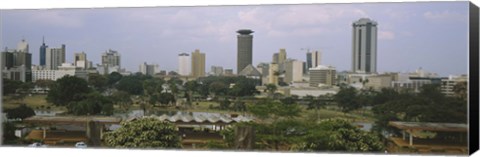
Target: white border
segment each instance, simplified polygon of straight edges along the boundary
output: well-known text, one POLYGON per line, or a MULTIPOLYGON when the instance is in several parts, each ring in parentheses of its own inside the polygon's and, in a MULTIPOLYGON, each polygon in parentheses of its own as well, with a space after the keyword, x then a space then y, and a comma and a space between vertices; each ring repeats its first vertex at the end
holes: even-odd
MULTIPOLYGON (((200 1, 196 0, 157 1, 153 0, 142 0, 138 1, 132 0, 5 0, 1 2, 0 9, 38 9, 61 8, 88 8, 111 7, 140 7, 163 6, 195 6, 218 5, 247 5, 270 4, 299 4, 322 3, 354 3, 377 2, 429 2, 424 0, 344 0, 340 1, 332 0, 251 0, 204 0, 200 1)), ((116 157, 129 156, 170 156, 174 157, 179 156, 193 156, 198 157, 209 156, 237 157, 266 156, 293 157, 300 156, 304 157, 309 156, 326 156, 330 157, 337 156, 386 156, 386 155, 360 154, 330 154, 320 153, 316 154, 302 153, 277 153, 255 152, 230 152, 208 151, 178 151, 156 150, 125 150, 103 149, 82 149, 40 148, 0 147, 0 152, 1 156, 47 156, 51 157, 58 156, 78 157, 92 156, 112 156, 116 157)), ((480 0, 472 0, 473 3, 480 7, 480 0)), ((434 0, 437 1, 449 1, 447 0, 434 0)), ((399 155, 388 155, 389 156, 401 156, 399 155)), ((407 155, 412 157, 414 155, 407 155)), ((479 153, 474 154, 478 155, 479 153)))

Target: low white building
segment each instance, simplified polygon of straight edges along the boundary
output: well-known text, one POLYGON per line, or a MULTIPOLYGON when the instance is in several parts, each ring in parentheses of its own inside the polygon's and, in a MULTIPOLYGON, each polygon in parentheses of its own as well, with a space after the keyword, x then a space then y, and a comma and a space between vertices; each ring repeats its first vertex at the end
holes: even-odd
POLYGON ((32 70, 32 81, 34 82, 38 80, 52 80, 54 81, 67 75, 74 76, 85 79, 89 78, 88 77, 88 72, 84 70, 80 67, 77 67, 70 63, 64 63, 60 66, 58 66, 58 70, 54 70, 40 69, 37 68, 32 70))

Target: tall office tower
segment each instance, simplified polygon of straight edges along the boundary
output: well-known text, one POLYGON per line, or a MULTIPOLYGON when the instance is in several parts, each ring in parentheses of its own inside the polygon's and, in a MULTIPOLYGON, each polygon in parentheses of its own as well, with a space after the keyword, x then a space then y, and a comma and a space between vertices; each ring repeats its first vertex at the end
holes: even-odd
POLYGON ((309 68, 313 67, 312 66, 312 53, 308 50, 307 49, 306 57, 306 61, 303 66, 303 73, 306 74, 309 72, 309 68))
POLYGON ((61 47, 62 48, 47 48, 46 55, 46 69, 51 70, 57 70, 59 65, 60 66, 61 66, 63 62, 64 64, 66 60, 66 47, 63 43, 61 47))
POLYGON ((308 68, 314 68, 319 66, 320 64, 321 66, 321 55, 322 55, 320 51, 314 51, 316 52, 312 52, 311 55, 311 67, 308 68))
POLYGON ((46 55, 48 46, 45 43, 44 38, 43 36, 42 45, 40 47, 40 51, 39 49, 40 55, 40 61, 39 63, 41 63, 38 65, 42 66, 46 66, 46 55))
POLYGON ((359 73, 377 73, 377 23, 367 18, 362 18, 352 24, 353 29, 352 30, 352 71, 359 73))
POLYGON ((312 68, 309 69, 310 73, 310 80, 309 85, 312 87, 318 87, 322 85, 329 86, 331 86, 335 84, 335 78, 336 72, 335 67, 329 66, 319 65, 319 66, 312 68))
POLYGON ((109 49, 109 50, 103 53, 102 56, 102 65, 104 66, 113 67, 118 66, 116 67, 121 68, 121 57, 119 53, 117 51, 109 49))
POLYGON ((205 76, 205 53, 200 53, 200 52, 197 48, 191 55, 191 62, 192 76, 196 78, 205 76))
POLYGON ((159 65, 157 64, 148 64, 145 62, 139 66, 139 72, 143 73, 142 74, 151 76, 155 75, 155 74, 160 72, 159 65))
POLYGON ((87 69, 88 67, 87 54, 83 52, 79 53, 75 53, 74 56, 74 65, 77 67, 81 67, 83 69, 87 69))
POLYGON ((191 67, 190 63, 191 63, 190 59, 190 55, 186 53, 182 53, 178 55, 179 64, 178 69, 178 74, 182 76, 186 76, 190 75, 191 71, 191 67))
POLYGON ((250 64, 252 64, 252 48, 253 44, 252 43, 253 39, 253 35, 250 34, 254 32, 253 31, 248 29, 242 29, 237 31, 237 33, 239 33, 239 35, 237 35, 237 42, 238 40, 237 47, 237 74, 241 72, 244 68, 250 64))
POLYGON ((284 81, 287 83, 293 82, 297 82, 302 81, 303 71, 303 62, 298 60, 288 59, 290 60, 286 60, 285 65, 285 76, 284 81))

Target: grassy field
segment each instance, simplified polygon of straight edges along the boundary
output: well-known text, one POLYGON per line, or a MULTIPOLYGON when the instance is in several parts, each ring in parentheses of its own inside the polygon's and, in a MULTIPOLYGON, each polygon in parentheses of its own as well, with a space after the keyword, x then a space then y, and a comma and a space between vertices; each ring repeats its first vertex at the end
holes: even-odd
POLYGON ((54 110, 64 110, 64 108, 62 107, 58 107, 51 104, 46 101, 46 95, 30 95, 32 96, 27 96, 22 100, 11 100, 9 96, 4 96, 2 99, 2 105, 3 109, 8 109, 17 107, 22 104, 25 104, 33 109, 45 109, 48 107, 49 107, 54 110))

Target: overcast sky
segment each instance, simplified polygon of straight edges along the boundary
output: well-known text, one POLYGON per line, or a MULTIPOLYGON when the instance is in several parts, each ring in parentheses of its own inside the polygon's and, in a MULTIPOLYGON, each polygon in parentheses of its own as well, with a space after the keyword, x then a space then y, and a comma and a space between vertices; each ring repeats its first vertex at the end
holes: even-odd
POLYGON ((271 62, 273 53, 278 52, 281 47, 287 50, 287 57, 305 61, 306 49, 319 50, 323 53, 322 64, 335 66, 338 71, 351 70, 352 23, 362 17, 370 18, 378 22, 378 71, 409 72, 421 67, 425 70, 438 73, 442 76, 466 74, 468 66, 468 2, 412 2, 406 3, 328 4, 304 5, 219 6, 203 7, 105 8, 83 9, 19 10, 0 10, 2 47, 16 48, 17 43, 24 37, 29 44, 33 64, 39 64, 39 49, 44 35, 48 47, 59 47, 65 43, 67 48, 67 62, 73 62, 73 53, 83 51, 94 64, 100 63, 100 54, 109 49, 117 50, 122 56, 122 67, 133 72, 138 72, 138 65, 144 62, 158 64, 161 70, 178 70, 178 53, 190 53, 197 49, 206 54, 206 70, 210 72, 210 66, 215 65, 236 70, 236 29, 251 29, 255 32, 253 42, 253 62, 255 66, 261 62, 271 62))

